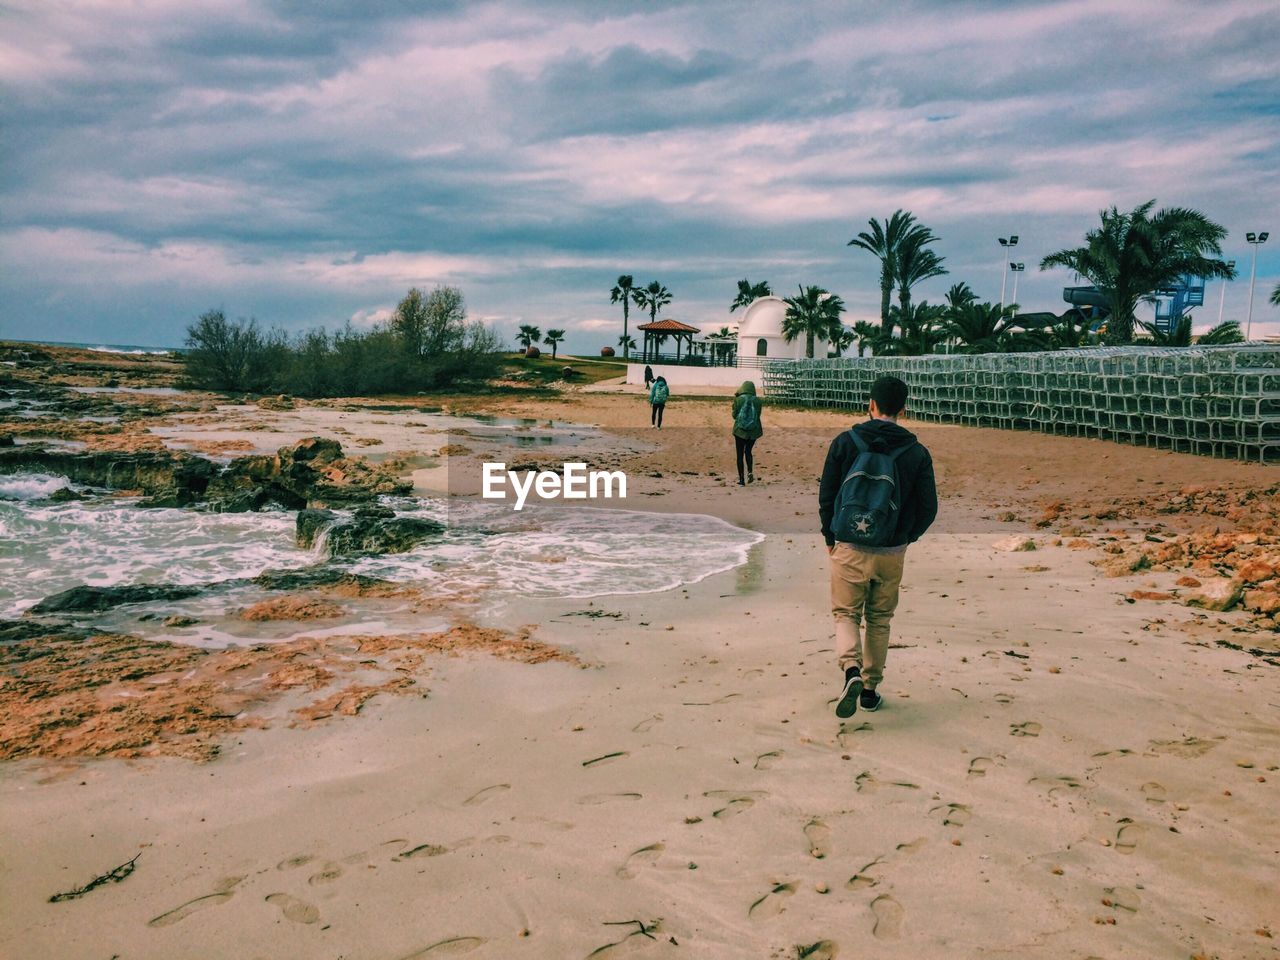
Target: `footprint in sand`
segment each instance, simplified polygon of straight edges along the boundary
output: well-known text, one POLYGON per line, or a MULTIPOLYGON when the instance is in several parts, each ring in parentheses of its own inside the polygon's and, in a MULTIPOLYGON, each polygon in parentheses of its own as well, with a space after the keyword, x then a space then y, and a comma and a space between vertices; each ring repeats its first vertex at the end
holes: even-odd
POLYGON ((920 789, 917 784, 904 781, 881 781, 869 771, 862 771, 855 779, 855 787, 857 792, 874 792, 885 786, 911 790, 920 789))
POLYGON ((757 770, 767 770, 771 769, 775 762, 783 756, 785 752, 780 751, 772 751, 759 755, 754 763, 753 768, 757 770))
POLYGON ((598 793, 588 794, 578 798, 576 802, 582 805, 597 805, 620 801, 633 801, 642 799, 643 795, 636 792, 621 792, 617 793, 598 793))
POLYGON ((1166 798, 1166 789, 1160 782, 1152 781, 1143 784, 1140 789, 1145 798, 1148 803, 1157 804, 1163 803, 1166 798))
POLYGON ((1082 784, 1076 777, 1068 775, 1056 777, 1033 777, 1028 783, 1046 791, 1046 795, 1051 798, 1063 792, 1073 791, 1082 789, 1082 784))
POLYGON ((632 730, 637 733, 643 733, 647 732, 655 725, 663 720, 663 716, 659 714, 647 718, 638 723, 632 730))
POLYGON ((335 881, 343 875, 343 869, 340 864, 332 862, 327 862, 321 870, 308 877, 308 884, 313 886, 327 884, 335 881))
POLYGON ((394 860, 406 860, 415 858, 440 856, 449 852, 449 848, 445 846, 429 843, 425 843, 413 847, 397 855, 394 860))
POLYGON ((871 902, 870 906, 874 919, 872 931, 873 936, 882 940, 898 940, 901 936, 901 931, 904 920, 904 911, 901 905, 891 896, 886 894, 878 896, 871 902))
POLYGON ((968 767, 967 774, 968 778, 984 777, 995 762, 990 757, 975 757, 970 763, 968 767))
MULTIPOLYGON (((639 921, 632 921, 636 928, 622 939, 597 948, 587 955, 586 960, 611 960, 644 950, 659 939, 657 935, 662 932, 662 920, 657 920, 647 924, 639 921)), ((628 926, 631 924, 609 924, 628 926)))
POLYGON ((785 909, 785 900, 796 893, 796 883, 782 883, 774 886, 772 890, 756 901, 748 908, 748 918, 755 920, 769 919, 778 915, 785 909))
POLYGON ((971 816, 971 810, 968 806, 956 803, 949 803, 932 808, 929 812, 940 816, 940 821, 943 826, 962 827, 967 823, 971 816))
POLYGON ((837 942, 829 940, 823 940, 810 945, 796 945, 797 960, 837 960, 839 947, 837 942))
POLYGON ((1021 723, 1011 725, 1010 731, 1011 735, 1021 737, 1038 737, 1043 729, 1040 723, 1033 721, 1028 721, 1021 723))
POLYGON ((824 823, 817 819, 811 819, 804 828, 804 834, 809 844, 809 855, 816 859, 823 859, 827 856, 829 839, 831 834, 830 828, 824 823))
POLYGON ((754 668, 746 671, 742 674, 742 679, 747 680, 757 679, 765 675, 763 669, 754 668))
POLYGON ((1188 737, 1181 740, 1149 741, 1149 747, 1153 752, 1186 759, 1200 757, 1218 745, 1220 738, 1209 740, 1196 737, 1188 737))
POLYGON ((478 937, 458 937, 441 941, 404 956, 399 960, 417 960, 424 957, 437 957, 458 956, 470 953, 484 944, 487 939, 478 937))
POLYGON ((871 875, 871 871, 883 865, 884 861, 879 857, 866 865, 857 873, 846 882, 846 888, 854 890, 871 888, 879 883, 879 878, 871 875))
POLYGON ((728 800, 725 806, 712 812, 712 816, 723 821, 744 812, 752 807, 756 800, 767 796, 767 792, 759 791, 745 791, 739 792, 719 790, 704 793, 704 797, 720 800, 728 800))
POLYGON ((281 871, 295 869, 306 864, 311 862, 316 859, 316 855, 312 854, 300 854, 284 859, 277 864, 277 869, 281 871))
POLYGON ((993 698, 995 702, 1003 705, 1007 705, 1013 702, 1017 698, 1013 695, 1008 693, 996 693, 993 698))
POLYGON ((486 802, 495 796, 510 790, 510 785, 504 783, 489 786, 480 790, 463 801, 463 806, 475 806, 486 802))
POLYGON ((867 721, 854 725, 842 724, 836 738, 840 748, 849 749, 856 745, 857 739, 856 734, 870 732, 874 729, 873 725, 867 721))
POLYGON ((1117 833, 1114 848, 1119 854, 1131 854, 1135 851, 1138 840, 1142 831, 1141 826, 1127 819, 1119 821, 1121 825, 1117 833))
POLYGON ((617 869, 616 874, 620 879, 634 879, 641 868, 654 866, 665 850, 665 843, 658 842, 636 850, 629 855, 623 865, 617 869))
POLYGON ((314 924, 320 919, 320 912, 314 905, 296 898, 284 893, 273 893, 265 897, 265 901, 278 907, 285 918, 293 922, 303 924, 314 924))
POLYGON ((896 851, 911 854, 916 853, 926 845, 927 841, 927 837, 920 837, 910 841, 896 845, 896 851))
POLYGON ((151 919, 147 925, 151 927, 165 927, 176 923, 201 910, 224 903, 233 896, 233 888, 246 878, 244 876, 235 876, 222 879, 215 886, 216 892, 190 900, 169 911, 151 919))

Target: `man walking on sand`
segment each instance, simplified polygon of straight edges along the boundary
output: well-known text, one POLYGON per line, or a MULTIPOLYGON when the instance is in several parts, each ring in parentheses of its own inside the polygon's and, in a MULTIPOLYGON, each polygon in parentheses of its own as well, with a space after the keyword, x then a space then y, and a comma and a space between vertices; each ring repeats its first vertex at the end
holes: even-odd
POLYGON ((819 495, 819 512, 830 563, 832 609, 835 620, 837 660, 845 676, 835 715, 845 719, 855 714, 859 706, 868 711, 876 710, 884 700, 876 690, 883 678, 892 618, 897 605, 907 547, 923 535, 937 516, 937 494, 930 452, 896 421, 906 405, 908 386, 896 377, 882 376, 871 385, 868 420, 837 436, 831 443, 824 466, 819 495), (865 619, 865 640, 859 629, 865 619))

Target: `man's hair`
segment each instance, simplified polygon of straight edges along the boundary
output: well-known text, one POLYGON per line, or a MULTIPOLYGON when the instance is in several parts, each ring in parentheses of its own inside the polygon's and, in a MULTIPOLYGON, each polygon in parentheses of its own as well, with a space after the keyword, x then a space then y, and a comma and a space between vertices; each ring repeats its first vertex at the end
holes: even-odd
POLYGON ((880 413, 890 417, 896 416, 904 409, 908 393, 907 384, 899 378, 892 376, 881 376, 875 380, 870 389, 870 397, 875 403, 880 413))

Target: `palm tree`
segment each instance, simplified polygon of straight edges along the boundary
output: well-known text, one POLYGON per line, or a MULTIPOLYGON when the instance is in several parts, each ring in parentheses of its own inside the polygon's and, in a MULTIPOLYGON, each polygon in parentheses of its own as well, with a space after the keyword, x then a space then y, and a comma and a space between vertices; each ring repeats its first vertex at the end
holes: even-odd
POLYGON ((552 359, 556 358, 558 344, 564 340, 565 334, 565 330, 561 329, 549 329, 543 339, 543 343, 552 348, 552 359))
POLYGON ((871 230, 861 232, 846 244, 864 249, 880 259, 881 265, 880 281, 881 291, 881 329, 887 337, 892 335, 890 312, 891 294, 897 278, 897 255, 900 245, 908 238, 921 231, 928 233, 928 229, 916 223, 914 215, 899 209, 882 224, 873 217, 867 222, 871 230))
POLYGON ((840 315, 845 309, 842 299, 818 286, 800 287, 798 296, 784 299, 787 308, 782 327, 782 332, 785 340, 790 343, 803 334, 806 338, 806 357, 812 359, 814 355, 815 341, 818 336, 830 343, 837 336, 840 328, 840 315))
POLYGON ((1204 345, 1219 345, 1239 343, 1245 342, 1245 338, 1240 328, 1238 321, 1230 320, 1216 325, 1195 340, 1197 344, 1204 345))
POLYGON ((952 308, 958 308, 977 301, 977 295, 972 289, 967 282, 961 282, 952 285, 945 296, 946 304, 952 308))
POLYGON ((1093 341, 1091 330, 1091 321, 1077 310, 1073 309, 1065 312, 1059 320, 1048 328, 1048 333, 1051 345, 1054 349, 1075 348, 1083 346, 1093 341))
POLYGON ((966 302, 958 307, 947 307, 943 322, 943 331, 948 338, 957 341, 959 353, 974 354, 998 352, 1002 350, 1006 334, 1012 329, 1015 306, 1011 304, 1002 308, 998 304, 966 302))
MULTIPOLYGON (((630 275, 620 275, 611 291, 611 303, 622 303, 624 314, 624 338, 628 333, 629 307, 631 302, 634 298, 637 291, 634 290, 634 278, 630 275)), ((626 357, 626 347, 624 347, 624 360, 626 357)))
POLYGON ((857 338, 855 331, 842 325, 834 338, 830 341, 830 345, 837 357, 841 357, 846 349, 851 346, 857 338))
POLYGON ((899 305, 904 313, 909 311, 911 300, 911 290, 914 285, 924 280, 949 273, 942 265, 944 259, 926 247, 937 239, 928 228, 920 227, 898 246, 895 272, 899 296, 899 305))
POLYGON ((1221 259, 1221 242, 1227 231, 1194 209, 1176 207, 1164 208, 1151 215, 1155 199, 1122 214, 1115 206, 1100 212, 1101 226, 1085 234, 1085 246, 1057 251, 1041 259, 1040 270, 1063 266, 1091 282, 1105 298, 1111 313, 1108 322, 1108 338, 1119 343, 1132 341, 1138 301, 1151 301, 1158 290, 1171 285, 1184 275, 1233 279, 1236 269, 1221 259))
POLYGON ((535 326, 526 324, 519 327, 519 332, 516 339, 521 344, 527 349, 537 343, 541 336, 541 332, 539 328, 535 326))
POLYGON ((628 351, 636 346, 636 342, 628 335, 624 335, 619 338, 618 343, 624 352, 624 358, 628 357, 628 351))
POLYGON ((1271 294, 1269 300, 1271 304, 1280 306, 1280 284, 1277 285, 1271 294))
POLYGON ((712 344, 712 360, 721 358, 731 351, 733 342, 736 341, 736 334, 727 326, 722 326, 717 332, 707 335, 705 339, 712 344))
POLYGON ((909 306, 905 311, 897 305, 891 309, 891 320, 903 330, 900 337, 882 335, 873 342, 873 348, 877 355, 905 355, 910 356, 931 354, 946 340, 947 334, 941 322, 947 309, 940 305, 931 305, 925 300, 918 304, 909 306))
POLYGON ((852 329, 856 338, 859 358, 864 356, 867 346, 873 343, 881 333, 881 329, 867 321, 861 320, 854 323, 852 329))
POLYGON ((657 281, 653 281, 645 287, 634 291, 633 296, 637 305, 644 309, 649 309, 651 322, 656 321, 656 314, 658 310, 671 302, 673 296, 668 289, 657 281))
POLYGON ((1153 344, 1157 346, 1176 346, 1181 347, 1190 346, 1192 342, 1192 317, 1188 314, 1181 317, 1176 325, 1171 329, 1165 330, 1143 321, 1137 321, 1138 325, 1144 330, 1153 344))
POLYGON ((746 307, 759 298, 772 295, 770 284, 766 281, 752 285, 746 278, 738 281, 738 293, 731 305, 730 312, 734 312, 739 307, 746 307))

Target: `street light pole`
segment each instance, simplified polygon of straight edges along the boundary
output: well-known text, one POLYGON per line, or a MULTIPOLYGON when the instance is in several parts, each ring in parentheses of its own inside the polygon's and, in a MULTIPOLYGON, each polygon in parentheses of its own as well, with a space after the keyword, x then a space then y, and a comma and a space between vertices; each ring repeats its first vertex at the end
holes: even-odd
POLYGON ((1011 301, 1015 306, 1018 302, 1017 298, 1018 280, 1021 272, 1025 271, 1025 263, 1021 262, 1009 264, 1009 268, 1014 274, 1014 281, 1011 301))
POLYGON ((1269 233, 1264 231, 1257 234, 1250 232, 1246 234, 1246 241, 1252 245, 1253 249, 1250 285, 1246 329, 1245 337, 1246 341, 1250 339, 1254 289, 1256 277, 1256 264, 1258 247, 1268 239, 1269 233))
MULTIPOLYGON (((1223 321, 1223 310, 1225 299, 1225 292, 1227 279, 1223 277, 1222 288, 1220 294, 1220 303, 1217 322, 1219 326, 1223 321)), ((1233 260, 1228 262, 1228 267, 1233 271, 1237 263, 1233 260)))
POLYGON ((1007 238, 998 238, 998 241, 1004 250, 1004 258, 1002 270, 1001 310, 1005 304, 1006 285, 1009 259, 1010 248, 1016 247, 1019 239, 1017 235, 1012 235, 1007 238))

